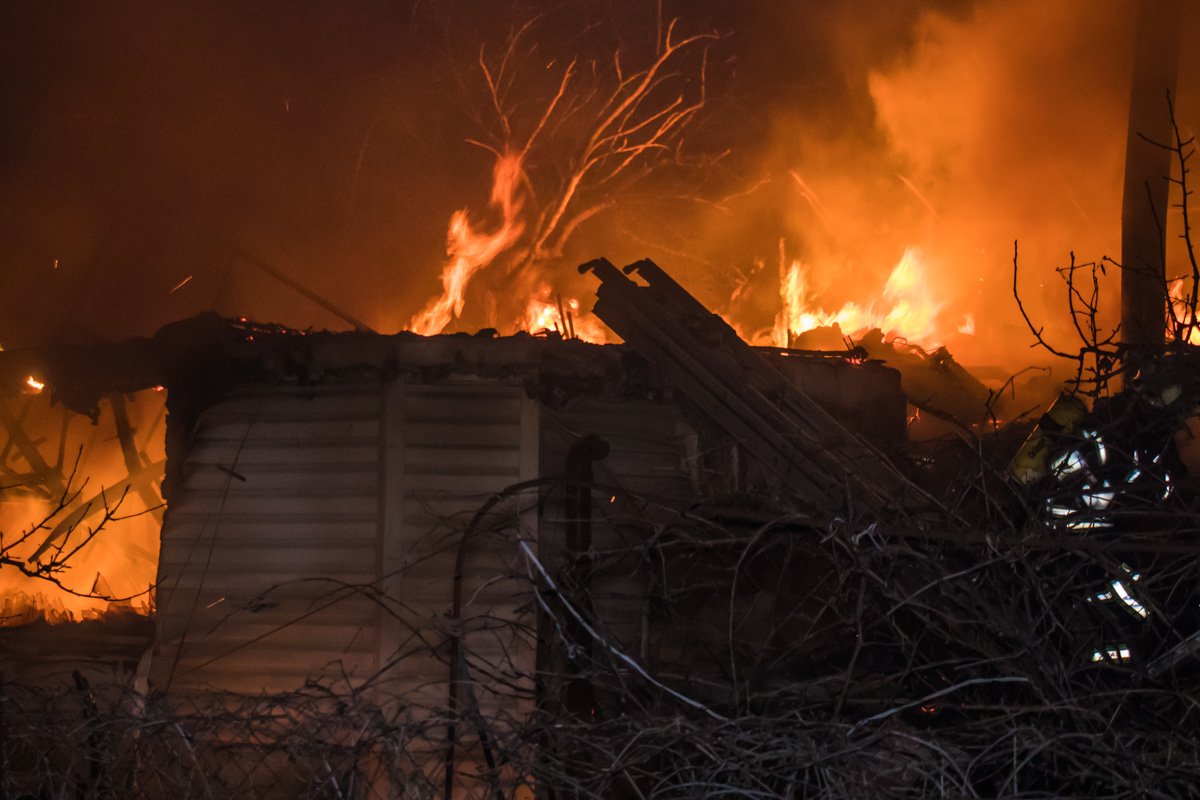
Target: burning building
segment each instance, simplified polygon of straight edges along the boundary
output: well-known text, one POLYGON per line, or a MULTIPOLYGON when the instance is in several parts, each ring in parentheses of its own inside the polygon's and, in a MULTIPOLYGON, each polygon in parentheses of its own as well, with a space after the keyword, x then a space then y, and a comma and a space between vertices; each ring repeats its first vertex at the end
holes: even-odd
POLYGON ((0 609, 11 624, 0 630, 0 708, 28 720, 84 719, 83 726, 1 738, 1 791, 156 796, 276 792, 281 796, 671 796, 687 787, 755 785, 765 795, 1112 793, 1188 785, 1196 752, 1162 731, 1187 723, 1197 641, 1186 438, 1200 392, 1191 376, 1198 284, 1188 205, 1190 16, 1175 4, 970 1, 782 8, 573 3, 544 14, 442 6, 254 15, 162 5, 133 27, 114 12, 20 18, 9 68, 19 127, 0 178, 23 212, 0 222, 19 268, 0 305, 0 426, 4 429, 0 609), (1116 774, 1067 780, 1134 751, 1153 780, 1116 774), (1120 303, 1107 256, 1075 260, 1074 247, 1113 253, 1123 243, 1120 303), (1127 713, 1126 689, 1153 699, 1154 720, 1127 713), (1087 770, 1060 730, 1089 732, 1087 770), (1025 373, 1031 340, 1057 365, 1025 373), (68 695, 25 692, 69 677, 68 695))
MULTIPOLYGON (((478 708, 519 714, 550 702, 532 677, 550 672, 540 661, 565 658, 551 646, 556 615, 538 608, 530 584, 585 581, 613 652, 647 654, 652 645, 640 610, 646 578, 628 556, 576 574, 593 552, 614 553, 629 545, 622 518, 647 526, 672 524, 680 513, 709 514, 696 499, 780 492, 802 496, 814 517, 844 506, 844 491, 857 485, 864 501, 882 508, 907 481, 881 467, 904 440, 905 403, 896 372, 854 353, 754 352, 649 261, 636 266, 650 284, 637 285, 606 262, 595 263, 612 316, 627 336, 643 344, 596 346, 571 338, 304 332, 209 316, 168 326, 153 338, 75 352, 3 354, 0 366, 7 376, 36 370, 62 401, 92 414, 103 398, 141 389, 166 389, 166 512, 154 592, 154 635, 131 643, 125 617, 99 616, 97 639, 109 623, 114 656, 141 661, 133 680, 163 696, 284 693, 305 685, 353 686, 409 721, 461 703, 464 680, 478 708), (650 310, 662 316, 627 321, 650 310)), ((24 657, 55 681, 53 664, 79 675, 79 655, 52 648, 34 654, 27 644, 24 657)))

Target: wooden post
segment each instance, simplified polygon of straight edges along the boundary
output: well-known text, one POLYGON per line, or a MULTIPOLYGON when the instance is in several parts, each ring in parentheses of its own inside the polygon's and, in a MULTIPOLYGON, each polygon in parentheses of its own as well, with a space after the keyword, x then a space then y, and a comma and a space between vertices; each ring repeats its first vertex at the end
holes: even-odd
POLYGON ((1179 29, 1182 16, 1181 0, 1138 0, 1122 211, 1122 300, 1121 311, 1122 341, 1129 349, 1130 364, 1135 368, 1163 344, 1165 332, 1166 286, 1165 263, 1166 224, 1171 156, 1170 152, 1149 142, 1170 143, 1172 132, 1167 100, 1167 92, 1174 93, 1178 69, 1179 29))

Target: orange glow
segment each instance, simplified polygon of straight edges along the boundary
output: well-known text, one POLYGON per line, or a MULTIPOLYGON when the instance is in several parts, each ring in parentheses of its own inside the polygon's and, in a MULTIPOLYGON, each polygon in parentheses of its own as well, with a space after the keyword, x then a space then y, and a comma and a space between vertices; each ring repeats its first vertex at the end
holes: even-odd
MULTIPOLYGON (((489 206, 499 212, 500 221, 493 231, 482 231, 470 222, 467 209, 460 209, 451 216, 446 249, 451 258, 441 272, 442 293, 428 301, 423 309, 410 320, 408 329, 423 335, 438 335, 455 319, 461 316, 466 302, 466 290, 473 276, 517 244, 525 230, 525 223, 520 216, 523 208, 521 188, 524 177, 521 155, 511 153, 498 158, 493 173, 493 182, 489 206)), ((516 303, 497 326, 505 335, 520 330, 535 333, 554 331, 565 337, 601 344, 615 340, 613 335, 597 318, 583 308, 579 298, 558 295, 548 281, 539 281, 536 289, 521 287, 530 285, 524 279, 514 278, 514 291, 519 295, 529 291, 523 311, 516 303)), ((540 264, 531 273, 536 282, 540 264)))
MULTIPOLYGON (((57 577, 65 587, 80 594, 98 594, 104 597, 79 597, 41 578, 26 576, 13 567, 0 570, 0 627, 24 624, 42 618, 52 622, 78 621, 117 611, 151 614, 153 601, 148 589, 154 582, 158 564, 161 503, 157 485, 161 478, 164 450, 165 394, 148 391, 133 396, 125 406, 133 433, 133 442, 144 461, 136 476, 138 488, 124 492, 129 474, 108 404, 104 402, 98 425, 73 415, 64 429, 61 408, 52 407, 46 394, 32 399, 23 419, 22 430, 49 470, 66 488, 56 488, 53 482, 31 478, 0 493, 0 527, 5 545, 15 544, 5 555, 33 566, 53 557, 53 546, 39 557, 37 553, 54 530, 60 530, 54 544, 66 543, 66 550, 83 543, 57 577), (83 542, 103 519, 106 506, 116 514, 90 542, 83 542), (58 466, 59 435, 63 435, 64 462, 58 466), (72 476, 75 453, 80 457, 72 476), (20 538, 32 530, 26 542, 20 538)), ((23 474, 32 470, 24 455, 10 455, 12 467, 23 474)))
POLYGON ((852 301, 833 312, 813 306, 808 271, 800 262, 794 261, 782 272, 780 281, 781 311, 776 317, 772 338, 776 346, 787 347, 791 336, 813 329, 837 324, 845 334, 853 337, 872 328, 879 328, 888 336, 900 336, 914 343, 930 342, 938 333, 936 325, 940 304, 934 300, 922 265, 914 250, 908 249, 893 269, 883 289, 881 304, 869 303, 865 306, 852 301))
POLYGON ((588 312, 583 311, 580 301, 575 298, 564 298, 553 295, 549 286, 543 283, 536 294, 528 301, 523 319, 520 324, 520 329, 533 333, 545 331, 555 331, 568 338, 576 338, 596 344, 610 343, 611 339, 608 329, 596 318, 588 312))
POLYGON ((35 377, 31 375, 26 377, 25 384, 30 389, 32 394, 39 394, 45 387, 45 383, 35 378, 35 377))
POLYGON ((524 230, 524 223, 518 218, 523 204, 518 191, 523 172, 520 155, 508 154, 498 159, 494 169, 490 205, 501 212, 501 221, 497 229, 489 233, 479 231, 471 225, 466 208, 452 214, 447 241, 447 252, 450 257, 441 274, 442 293, 428 302, 410 321, 409 329, 421 335, 435 335, 442 332, 452 319, 461 315, 467 286, 475 273, 488 265, 500 254, 515 244, 524 230))
POLYGON ((1172 328, 1178 328, 1182 333, 1184 342, 1191 345, 1200 345, 1200 329, 1192 313, 1190 292, 1186 289, 1184 277, 1170 282, 1168 287, 1169 291, 1170 316, 1167 333, 1168 340, 1172 338, 1174 334, 1172 328))

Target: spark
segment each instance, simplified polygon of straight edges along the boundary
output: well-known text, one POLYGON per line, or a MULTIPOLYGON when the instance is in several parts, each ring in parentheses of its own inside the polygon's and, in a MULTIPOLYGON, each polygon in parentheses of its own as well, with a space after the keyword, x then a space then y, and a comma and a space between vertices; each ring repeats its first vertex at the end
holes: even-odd
POLYGON ((830 228, 830 225, 825 206, 798 173, 793 170, 789 170, 790 175, 799 187, 803 197, 808 203, 826 228, 830 228))
POLYGON ((172 294, 187 284, 193 279, 193 275, 189 274, 172 288, 170 290, 167 294, 172 294))
POLYGON ((940 217, 936 209, 908 178, 899 173, 895 173, 897 178, 907 187, 926 208, 936 220, 940 217))

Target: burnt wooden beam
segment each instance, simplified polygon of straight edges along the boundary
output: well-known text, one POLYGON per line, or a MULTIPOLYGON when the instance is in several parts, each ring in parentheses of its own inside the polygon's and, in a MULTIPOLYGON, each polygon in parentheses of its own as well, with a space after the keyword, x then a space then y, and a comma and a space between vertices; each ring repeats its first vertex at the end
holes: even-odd
MULTIPOLYGON (((166 466, 165 459, 147 465, 125 479, 109 487, 102 487, 99 492, 83 501, 75 503, 63 518, 48 534, 28 560, 34 561, 46 552, 58 539, 72 531, 87 520, 112 510, 125 494, 139 485, 150 485, 161 475, 166 466)), ((152 513, 161 520, 162 500, 156 500, 154 505, 148 507, 145 513, 152 513)))
POLYGON ((5 400, 0 399, 0 423, 7 431, 11 442, 36 475, 51 497, 62 497, 67 490, 66 480, 62 473, 46 462, 35 442, 25 433, 20 419, 13 415, 5 400))
POLYGON ((128 483, 141 498, 147 509, 158 509, 162 504, 161 497, 157 496, 152 486, 153 474, 146 475, 144 467, 149 460, 138 449, 134 440, 134 430, 130 423, 124 397, 120 393, 109 396, 109 401, 112 408, 117 435, 127 473, 128 483))
POLYGON ((601 280, 594 312, 633 347, 664 372, 761 465, 811 505, 829 510, 857 503, 873 511, 911 507, 915 502, 935 509, 939 505, 891 464, 886 456, 854 434, 762 358, 718 316, 713 314, 654 263, 646 259, 625 267, 624 274, 604 258, 580 265, 580 272, 592 272, 601 280), (635 272, 648 283, 644 287, 625 276, 635 272))
MULTIPOLYGON (((17 440, 10 435, 5 444, 0 450, 0 465, 6 465, 11 451, 17 440)), ((20 416, 15 418, 16 427, 23 427, 26 418, 32 406, 33 398, 29 397, 22 406, 20 416)), ((61 472, 62 463, 60 458, 59 467, 61 472)))

